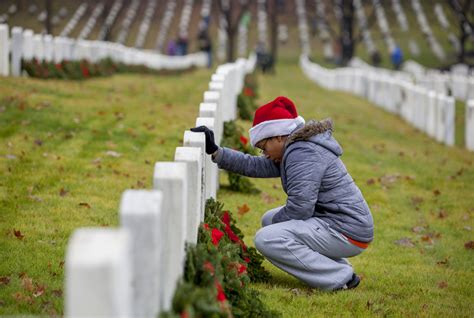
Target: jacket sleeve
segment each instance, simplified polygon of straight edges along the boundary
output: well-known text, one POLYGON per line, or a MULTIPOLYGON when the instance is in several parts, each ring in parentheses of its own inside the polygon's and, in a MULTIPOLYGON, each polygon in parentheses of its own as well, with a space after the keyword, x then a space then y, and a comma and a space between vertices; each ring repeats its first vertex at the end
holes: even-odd
POLYGON ((322 179, 327 168, 328 164, 328 158, 321 155, 319 151, 307 147, 303 148, 297 148, 288 154, 284 164, 285 166, 287 181, 287 194, 288 196, 286 204, 281 210, 274 215, 271 223, 277 223, 287 221, 292 219, 301 220, 305 220, 313 216, 322 179))
POLYGON ((280 169, 278 165, 273 162, 273 161, 262 156, 252 156, 238 151, 223 147, 220 147, 212 161, 217 163, 219 168, 240 174, 248 177, 269 178, 280 177, 280 169))

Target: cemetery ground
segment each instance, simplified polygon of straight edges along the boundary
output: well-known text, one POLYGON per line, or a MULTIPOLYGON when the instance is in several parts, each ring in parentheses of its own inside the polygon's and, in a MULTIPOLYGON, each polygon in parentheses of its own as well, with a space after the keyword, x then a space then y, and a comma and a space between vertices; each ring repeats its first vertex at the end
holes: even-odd
MULTIPOLYGON (((151 188, 154 161, 173 160, 175 146, 181 146, 183 131, 192 127, 211 73, 204 69, 185 74, 163 76, 121 75, 78 82, 5 78, 0 89, 0 315, 29 314, 63 314, 64 259, 68 238, 75 228, 87 226, 116 226, 118 222, 118 206, 122 192, 129 188, 151 188)), ((295 59, 284 58, 278 66, 276 76, 259 76, 259 102, 263 103, 279 95, 286 95, 294 100, 300 113, 307 119, 332 117, 335 124, 335 136, 344 148, 343 161, 368 201, 375 219, 375 240, 363 254, 351 260, 357 273, 364 279, 356 290, 328 293, 311 289, 266 262, 265 267, 274 275, 270 284, 253 284, 263 295, 263 300, 269 308, 280 311, 284 317, 369 315, 424 316, 470 316, 474 310, 472 302, 474 274, 472 267, 474 202, 474 154, 466 152, 459 140, 456 147, 447 147, 437 143, 402 120, 353 95, 323 90, 304 77, 295 59)), ((252 179, 262 194, 251 195, 232 192, 226 188, 227 177, 221 172, 221 188, 217 196, 235 216, 248 244, 253 245, 252 237, 260 226, 260 217, 267 209, 284 204, 286 198, 277 179, 252 179)), ((463 123, 463 104, 458 104, 457 123, 463 123)), ((240 121, 240 125, 247 130, 252 123, 240 121)), ((456 129, 460 137, 463 127, 456 129)))

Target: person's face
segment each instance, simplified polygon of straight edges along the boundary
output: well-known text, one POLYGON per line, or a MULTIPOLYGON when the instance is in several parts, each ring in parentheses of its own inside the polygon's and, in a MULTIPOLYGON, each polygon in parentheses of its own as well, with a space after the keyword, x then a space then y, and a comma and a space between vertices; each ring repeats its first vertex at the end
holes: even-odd
POLYGON ((270 159, 276 163, 280 163, 282 159, 283 155, 284 145, 285 145, 286 137, 282 136, 275 136, 277 137, 272 137, 262 140, 256 144, 256 147, 259 148, 262 153, 266 158, 270 159))

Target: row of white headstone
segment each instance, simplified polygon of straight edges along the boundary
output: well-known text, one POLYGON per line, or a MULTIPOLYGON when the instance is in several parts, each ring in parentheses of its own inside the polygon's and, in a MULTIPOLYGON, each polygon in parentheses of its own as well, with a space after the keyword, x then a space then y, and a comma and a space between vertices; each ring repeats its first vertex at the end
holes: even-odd
POLYGON ((382 34, 382 36, 385 42, 389 53, 390 53, 395 49, 396 45, 394 40, 392 36, 388 21, 385 14, 385 11, 380 0, 372 0, 378 24, 382 34))
POLYGON ((145 10, 145 15, 140 25, 136 40, 134 46, 137 48, 143 48, 145 44, 146 38, 148 34, 151 25, 152 19, 155 13, 156 9, 158 3, 157 0, 148 0, 147 6, 145 10))
POLYGON ((129 33, 132 25, 137 15, 138 9, 140 5, 141 1, 139 0, 133 0, 130 4, 126 11, 124 19, 121 21, 121 25, 119 33, 116 42, 123 44, 126 42, 129 33))
POLYGON ((355 15, 356 15, 358 21, 359 27, 362 33, 362 41, 364 44, 369 55, 370 56, 376 52, 377 50, 372 38, 365 13, 363 4, 361 0, 354 0, 353 4, 354 4, 355 15))
POLYGON ((323 44, 323 54, 325 59, 332 59, 334 55, 331 37, 329 30, 329 27, 327 23, 326 14, 326 8, 324 2, 321 0, 315 0, 315 4, 317 21, 317 27, 319 31, 319 36, 323 44))
MULTIPOLYGON (((397 17, 398 24, 401 30, 401 31, 405 33, 405 36, 410 36, 408 33, 410 29, 409 26, 408 21, 402 6, 400 2, 400 0, 392 0, 392 8, 395 13, 396 19, 397 17)), ((409 41, 409 50, 412 56, 419 56, 420 54, 420 50, 418 45, 416 41, 412 38, 410 38, 409 41)))
POLYGON ((446 54, 436 38, 433 33, 426 17, 422 6, 419 0, 410 0, 411 4, 421 30, 429 45, 432 51, 437 58, 442 61, 446 59, 446 54))
POLYGON ((449 91, 456 100, 467 101, 474 98, 474 74, 469 71, 469 67, 465 64, 459 64, 453 65, 449 71, 438 71, 440 70, 426 68, 418 63, 410 60, 403 63, 402 70, 413 75, 417 84, 442 94, 448 94, 449 91))
POLYGON ((109 11, 104 23, 101 28, 98 35, 97 40, 105 40, 107 36, 110 32, 121 9, 124 3, 124 0, 115 0, 110 11, 109 11))
POLYGON ((79 21, 85 13, 87 9, 88 5, 87 3, 81 3, 73 15, 60 34, 61 37, 67 37, 72 31, 75 28, 79 21))
MULTIPOLYGON (((173 296, 178 282, 182 276, 184 267, 186 243, 196 243, 199 224, 203 221, 206 198, 216 198, 218 182, 218 168, 205 153, 205 138, 203 133, 184 131, 183 146, 176 148, 173 162, 156 162, 154 172, 152 190, 126 190, 122 195, 119 212, 120 218, 120 227, 116 229, 92 228, 77 229, 71 236, 66 254, 65 313, 66 317, 156 317, 160 312, 171 308, 173 296)), ((242 90, 245 75, 254 70, 256 62, 255 55, 241 60, 219 66, 212 76, 208 91, 204 92, 203 101, 199 107, 199 116, 195 121, 196 126, 204 125, 215 131, 218 143, 222 135, 224 121, 235 119, 237 94, 242 90)))
POLYGON ((21 69, 21 64, 22 60, 30 61, 35 58, 36 60, 41 61, 60 63, 65 60, 68 61, 87 60, 94 63, 106 58, 110 58, 117 62, 129 65, 143 65, 156 70, 181 70, 188 69, 192 67, 207 67, 207 58, 206 54, 201 52, 189 54, 184 56, 169 56, 150 51, 141 50, 124 46, 118 43, 107 42, 103 41, 91 41, 61 37, 52 37, 51 35, 33 34, 32 30, 24 30, 19 27, 13 27, 11 33, 11 40, 9 34, 9 27, 6 25, 0 25, 0 75, 7 76, 10 74, 14 76, 19 76, 22 74, 21 69))
POLYGON ((328 69, 309 61, 308 56, 301 56, 300 63, 302 70, 311 80, 328 89, 346 91, 366 98, 376 105, 388 111, 399 115, 414 126, 439 142, 452 146, 455 142, 455 101, 453 97, 444 95, 415 84, 401 72, 390 73, 373 70, 354 67, 347 67, 335 69, 328 69))
POLYGON ((172 0, 168 0, 167 5, 166 3, 166 8, 163 14, 163 18, 161 20, 160 26, 156 42, 155 49, 159 52, 161 52, 165 47, 166 35, 167 37, 168 31, 175 13, 176 3, 172 0))
POLYGON ((298 28, 299 29, 300 43, 303 55, 311 55, 311 50, 309 34, 307 19, 306 14, 307 16, 306 9, 305 0, 296 0, 296 9, 298 28))

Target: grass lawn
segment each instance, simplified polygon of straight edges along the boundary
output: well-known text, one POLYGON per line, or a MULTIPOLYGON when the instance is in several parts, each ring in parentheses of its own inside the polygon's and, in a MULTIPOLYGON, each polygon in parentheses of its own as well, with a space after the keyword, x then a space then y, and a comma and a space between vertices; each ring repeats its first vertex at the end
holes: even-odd
MULTIPOLYGON (((154 161, 172 160, 175 147, 180 146, 183 131, 193 126, 211 71, 199 70, 188 74, 163 77, 136 75, 123 75, 80 82, 46 81, 6 78, 0 87, 0 273, 0 315, 35 314, 61 314, 63 310, 63 262, 68 239, 74 228, 86 226, 115 226, 118 222, 118 205, 122 192, 129 188, 151 188, 154 161)), ((307 119, 332 117, 336 128, 335 135, 345 150, 342 159, 367 199, 375 219, 375 240, 366 252, 351 261, 364 280, 356 290, 332 294, 310 289, 266 262, 274 280, 268 284, 255 284, 268 306, 283 313, 283 317, 371 315, 418 316, 469 316, 474 312, 472 284, 474 273, 472 266, 473 251, 464 247, 473 237, 474 199, 474 155, 459 147, 449 148, 436 143, 398 118, 354 96, 324 90, 305 78, 294 59, 288 58, 278 67, 276 76, 259 76, 261 104, 279 95, 287 95, 295 101, 301 114, 307 119), (410 247, 394 243, 401 239, 410 247)), ((277 179, 253 179, 264 194, 250 195, 231 192, 226 188, 227 178, 222 172, 219 199, 234 213, 245 203, 251 210, 237 220, 249 244, 253 246, 252 237, 259 227, 260 217, 266 210, 284 203, 286 198, 277 179)), ((251 122, 239 122, 247 130, 251 122)))
POLYGON ((154 162, 173 160, 175 147, 182 145, 183 132, 193 125, 211 74, 209 70, 199 70, 188 74, 160 77, 141 75, 123 75, 81 82, 49 81, 27 79, 1 78, 0 90, 0 315, 25 314, 46 314, 63 313, 63 264, 68 238, 75 228, 87 226, 114 226, 118 224, 118 207, 122 191, 131 188, 151 188, 154 162))

